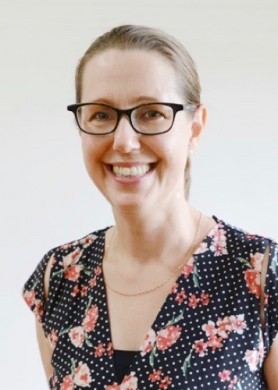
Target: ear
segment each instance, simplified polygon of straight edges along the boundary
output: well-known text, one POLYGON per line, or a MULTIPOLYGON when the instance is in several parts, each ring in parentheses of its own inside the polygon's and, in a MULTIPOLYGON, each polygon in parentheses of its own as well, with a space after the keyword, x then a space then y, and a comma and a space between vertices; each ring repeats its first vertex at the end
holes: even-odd
POLYGON ((192 121, 191 132, 191 136, 189 142, 189 149, 193 152, 196 148, 198 144, 199 140, 206 125, 207 115, 207 110, 206 108, 202 103, 194 113, 194 115, 192 121))

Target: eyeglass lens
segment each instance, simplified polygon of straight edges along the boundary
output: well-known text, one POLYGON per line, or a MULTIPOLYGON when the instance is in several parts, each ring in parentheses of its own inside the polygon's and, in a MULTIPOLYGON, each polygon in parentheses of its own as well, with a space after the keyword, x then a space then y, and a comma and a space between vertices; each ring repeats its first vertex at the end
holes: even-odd
MULTIPOLYGON (((173 121, 173 109, 168 106, 160 104, 145 104, 147 105, 142 105, 133 110, 131 116, 131 121, 133 126, 137 131, 150 134, 154 134, 168 130, 171 126, 173 121)), ((90 104, 79 107, 77 111, 77 116, 80 127, 87 132, 102 134, 112 131, 116 126, 118 119, 118 112, 111 107, 99 104, 90 104)))

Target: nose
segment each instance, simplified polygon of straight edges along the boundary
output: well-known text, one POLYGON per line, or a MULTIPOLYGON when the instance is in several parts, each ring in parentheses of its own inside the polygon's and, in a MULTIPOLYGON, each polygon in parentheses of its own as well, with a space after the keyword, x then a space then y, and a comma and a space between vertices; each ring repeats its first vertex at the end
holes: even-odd
POLYGON ((140 142, 139 140, 140 134, 136 133, 132 127, 127 117, 123 115, 120 119, 120 120, 116 129, 114 133, 113 148, 113 150, 117 151, 124 154, 132 152, 134 150, 138 150, 140 147, 140 142))

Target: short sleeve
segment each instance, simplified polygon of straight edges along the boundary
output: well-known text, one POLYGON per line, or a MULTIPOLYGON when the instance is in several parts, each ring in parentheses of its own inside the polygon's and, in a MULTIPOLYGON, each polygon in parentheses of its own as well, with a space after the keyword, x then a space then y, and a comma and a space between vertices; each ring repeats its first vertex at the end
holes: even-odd
MULTIPOLYGON (((94 241, 97 236, 91 233, 80 239, 72 241, 55 247, 51 249, 45 254, 23 286, 22 293, 23 298, 28 306, 34 314, 38 322, 41 323, 45 336, 51 338, 55 332, 59 333, 63 326, 66 319, 66 310, 70 310, 71 306, 71 300, 75 300, 75 292, 74 288, 78 287, 78 283, 81 283, 81 272, 84 268, 83 262, 87 257, 82 255, 94 241), (44 289, 44 277, 48 263, 50 272, 49 281, 48 297, 45 300, 44 289)), ((89 268, 85 271, 91 273, 89 268)))
POLYGON ((48 303, 44 295, 44 276, 47 264, 54 257, 53 250, 46 253, 36 267, 34 271, 25 283, 22 289, 22 294, 23 298, 28 306, 33 312, 38 322, 42 324, 44 329, 44 319, 47 308, 48 303))
POLYGON ((265 323, 264 336, 264 342, 266 351, 269 350, 275 338, 278 333, 278 243, 273 240, 269 240, 269 257, 268 266, 265 284, 264 307, 264 319, 265 323))

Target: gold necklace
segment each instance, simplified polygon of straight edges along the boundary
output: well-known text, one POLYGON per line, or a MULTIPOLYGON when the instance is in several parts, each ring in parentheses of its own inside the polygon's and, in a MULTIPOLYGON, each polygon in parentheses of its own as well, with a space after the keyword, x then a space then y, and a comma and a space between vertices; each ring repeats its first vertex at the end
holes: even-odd
MULTIPOLYGON (((182 269, 191 257, 194 252, 195 248, 195 247, 201 225, 202 216, 203 216, 201 212, 199 212, 199 220, 198 224, 191 247, 187 253, 186 260, 176 268, 174 272, 165 280, 151 289, 146 290, 135 293, 124 293, 117 290, 113 288, 105 281, 106 286, 112 291, 117 294, 123 296, 129 297, 145 295, 151 293, 164 285, 171 279, 176 275, 176 273, 182 269)), ((106 249, 105 254, 104 252, 103 262, 107 261, 110 246, 115 236, 115 230, 114 233, 110 240, 109 244, 106 249)))

